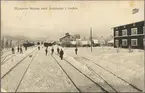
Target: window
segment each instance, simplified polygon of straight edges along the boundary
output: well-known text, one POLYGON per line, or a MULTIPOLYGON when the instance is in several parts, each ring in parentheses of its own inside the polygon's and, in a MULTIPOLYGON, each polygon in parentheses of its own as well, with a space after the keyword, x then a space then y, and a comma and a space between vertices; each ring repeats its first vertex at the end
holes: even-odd
POLYGON ((137 28, 131 28, 131 35, 137 35, 137 28))
POLYGON ((115 44, 118 48, 119 44, 119 40, 115 40, 115 44))
POLYGON ((122 39, 122 46, 127 46, 127 39, 122 39))
POLYGON ((131 39, 131 45, 133 46, 137 46, 138 44, 137 39, 131 39))
POLYGON ((143 26, 143 34, 145 34, 145 26, 143 26))
POLYGON ((127 29, 123 29, 125 30, 122 30, 122 36, 126 36, 127 34, 127 29))
POLYGON ((119 36, 119 31, 115 31, 115 36, 119 36))

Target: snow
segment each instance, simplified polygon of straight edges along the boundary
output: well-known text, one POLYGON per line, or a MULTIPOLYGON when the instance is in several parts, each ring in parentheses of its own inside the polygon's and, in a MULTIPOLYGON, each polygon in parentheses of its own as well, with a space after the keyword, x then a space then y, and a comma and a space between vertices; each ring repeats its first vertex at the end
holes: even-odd
POLYGON ((93 39, 94 43, 97 44, 99 43, 99 40, 97 40, 93 39))
POLYGON ((110 41, 107 42, 109 43, 114 43, 114 40, 110 40, 110 41))
POLYGON ((1 92, 8 92, 6 90, 2 89, 1 88, 1 92))
MULTIPOLYGON (((18 66, 12 70, 13 71, 9 73, 11 74, 9 74, 1 80, 1 82, 2 88, 3 88, 7 91, 15 92, 16 89, 25 71, 31 60, 32 59, 28 57, 28 58, 24 60, 21 64, 18 65, 20 66, 18 66), (21 70, 22 69, 24 70, 21 70)), ((34 52, 33 55, 34 57, 34 52)))
POLYGON ((81 41, 82 45, 90 44, 89 43, 89 41, 81 41))
MULTIPOLYGON (((65 70, 71 78, 81 91, 82 92, 102 92, 102 90, 92 82, 80 73, 76 70, 74 69, 76 68, 74 68, 70 65, 64 61, 62 59, 61 61, 59 57, 58 59, 58 56, 55 55, 55 59, 56 57, 58 61, 59 59, 59 61, 61 65, 65 70)), ((71 60, 70 64, 72 62, 72 60, 76 66, 77 66, 81 65, 81 67, 85 67, 82 69, 86 69, 85 66, 83 66, 77 62, 78 61, 74 62, 76 61, 72 59, 74 58, 68 57, 67 56, 67 61, 69 58, 69 62, 71 60)), ((66 56, 65 57, 66 59, 66 56)))
POLYGON ((75 45, 76 43, 76 41, 71 41, 71 44, 75 45))
MULTIPOLYGON (((78 48, 78 56, 75 55, 74 48, 70 49, 69 47, 68 49, 66 48, 64 49, 66 54, 65 55, 74 57, 75 58, 79 58, 79 56, 81 56, 85 57, 89 59, 91 59, 91 61, 95 62, 100 65, 124 79, 132 84, 136 86, 142 90, 143 90, 143 84, 144 68, 144 63, 143 59, 144 55, 144 50, 134 49, 132 53, 130 53, 129 54, 128 49, 119 49, 119 53, 117 53, 115 48, 109 47, 95 47, 97 48, 93 48, 93 52, 90 52, 90 48, 78 48)), ((94 63, 90 66, 93 68, 94 63)), ((107 76, 106 80, 108 77, 112 77, 111 76, 107 76)), ((78 67, 82 66, 80 65, 80 63, 78 67)), ((82 60, 78 61, 81 62, 81 61, 82 60)), ((72 64, 74 62, 73 60, 72 64)), ((90 63, 89 60, 88 63, 90 63)), ((103 73, 105 73, 104 70, 103 73)), ((123 90, 124 89, 120 90, 123 91, 123 90)), ((77 64, 79 63, 74 63, 77 64)), ((117 81, 119 81, 118 79, 117 81)), ((105 74, 104 75, 105 77, 105 74)))
POLYGON ((24 54, 18 54, 20 53, 14 54, 11 55, 15 55, 15 56, 6 62, 2 65, 1 66, 1 77, 14 66, 27 55, 33 51, 31 50, 35 50, 33 49, 28 49, 25 53, 23 50, 24 54))
POLYGON ((46 48, 42 48, 40 52, 39 50, 36 56, 26 74, 18 90, 18 92, 68 92, 66 91, 73 92, 77 92, 77 91, 74 86, 73 86, 71 82, 63 72, 59 66, 57 64, 53 58, 52 58, 50 54, 47 56, 45 56, 45 51, 44 49, 46 48))
MULTIPOLYGON (((119 48, 119 52, 117 54, 117 49, 112 47, 93 47, 92 53, 90 47, 78 47, 78 55, 75 54, 75 47, 73 48, 67 48, 59 46, 60 49, 63 49, 64 53, 64 60, 60 60, 59 56, 57 54, 57 50, 58 46, 54 46, 53 45, 55 54, 53 54, 54 58, 49 53, 46 57, 45 52, 45 48, 41 48, 36 55, 24 77, 18 89, 18 92, 78 92, 77 88, 73 85, 75 84, 81 91, 82 92, 102 92, 102 91, 97 85, 87 78, 88 77, 93 80, 104 88, 110 92, 116 92, 114 91, 122 92, 138 92, 137 90, 130 86, 127 82, 128 82, 134 85, 138 88, 142 90, 143 90, 144 78, 143 80, 144 74, 144 51, 142 50, 137 49, 133 49, 133 52, 129 52, 129 50, 127 49, 123 49, 119 48), (123 81, 112 74, 110 73, 110 72, 114 73, 116 75, 124 79, 126 81, 123 81), (69 76, 66 75, 58 64, 59 63, 60 64, 69 76), (110 71, 111 72, 107 71, 96 65, 97 64, 101 66, 110 71), (83 73, 83 74, 82 74, 74 68, 75 67, 83 73), (68 76, 73 80, 74 84, 71 81, 68 77, 68 76), (105 83, 108 82, 111 86, 105 83), (87 77, 83 75, 84 73, 87 77), (114 87, 116 89, 114 90, 113 89, 114 87), (58 62, 57 64, 56 59, 58 62)), ((15 90, 21 78, 32 58, 28 57, 20 64, 14 69, 4 78, 2 80, 1 84, 3 89, 10 92, 15 92, 15 90)), ((22 54, 17 53, 11 60, 9 60, 1 66, 1 77, 11 68, 16 64, 23 58, 33 50, 38 47, 34 47, 30 49, 29 49, 22 54)), ((52 47, 48 47, 49 52, 50 52, 52 47)), ((34 54, 32 54, 33 58, 34 54)))

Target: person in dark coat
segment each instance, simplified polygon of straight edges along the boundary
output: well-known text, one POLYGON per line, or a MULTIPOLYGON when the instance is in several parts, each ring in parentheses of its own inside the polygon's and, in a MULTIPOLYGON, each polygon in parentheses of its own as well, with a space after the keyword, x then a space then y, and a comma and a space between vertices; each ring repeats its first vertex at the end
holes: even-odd
POLYGON ((40 46, 38 46, 38 50, 40 50, 40 46))
POLYGON ((76 46, 75 51, 76 56, 78 51, 78 50, 76 46))
POLYGON ((55 53, 54 52, 54 48, 51 49, 51 54, 55 53))
POLYGON ((64 53, 62 49, 61 48, 60 55, 61 61, 63 59, 63 55, 64 53))
POLYGON ((47 55, 48 51, 46 47, 45 52, 47 57, 47 55))
POLYGON ((12 54, 15 54, 15 51, 13 47, 12 48, 12 54))
POLYGON ((59 54, 59 50, 60 51, 58 46, 57 51, 58 55, 59 54))
POLYGON ((19 47, 18 45, 17 50, 19 53, 19 47))
POLYGON ((20 47, 20 53, 23 53, 22 47, 20 47))
POLYGON ((25 52, 27 50, 27 46, 25 46, 25 52))

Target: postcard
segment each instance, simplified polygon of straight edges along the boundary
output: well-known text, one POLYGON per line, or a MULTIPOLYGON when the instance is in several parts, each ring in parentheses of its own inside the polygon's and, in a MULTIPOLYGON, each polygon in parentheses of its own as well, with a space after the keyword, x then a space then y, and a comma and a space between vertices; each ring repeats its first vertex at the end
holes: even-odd
POLYGON ((1 71, 1 91, 4 92, 74 92, 84 92, 88 93, 93 92, 97 93, 110 92, 143 92, 145 88, 144 85, 144 68, 145 64, 144 57, 145 40, 144 11, 144 0, 122 0, 116 1, 112 0, 95 0, 90 1, 88 0, 80 1, 58 0, 53 1, 40 0, 42 1, 34 0, 20 1, 16 0, 1 1, 1 71))

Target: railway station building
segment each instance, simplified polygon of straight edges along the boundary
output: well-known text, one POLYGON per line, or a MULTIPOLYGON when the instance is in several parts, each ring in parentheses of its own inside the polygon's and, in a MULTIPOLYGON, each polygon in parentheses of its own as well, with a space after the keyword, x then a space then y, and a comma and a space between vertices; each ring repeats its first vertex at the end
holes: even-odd
POLYGON ((145 30, 144 21, 138 21, 140 22, 136 22, 132 23, 119 26, 113 28, 114 34, 114 48, 118 47, 125 48, 129 48, 129 47, 137 49, 144 49, 144 42, 145 30))

